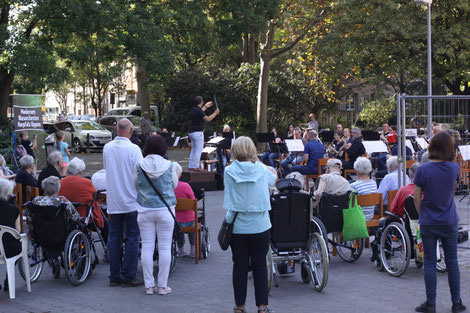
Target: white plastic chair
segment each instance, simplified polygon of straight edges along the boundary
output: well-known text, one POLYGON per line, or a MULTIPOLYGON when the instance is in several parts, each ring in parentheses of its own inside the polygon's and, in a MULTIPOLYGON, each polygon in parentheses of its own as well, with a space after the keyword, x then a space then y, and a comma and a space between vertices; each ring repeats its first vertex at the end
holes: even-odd
POLYGON ((23 269, 26 277, 27 291, 31 293, 31 288, 28 257, 27 253, 28 249, 28 242, 26 234, 22 234, 18 233, 15 229, 5 226, 0 226, 0 264, 6 264, 7 270, 10 300, 15 298, 15 263, 19 258, 23 258, 23 269), (6 256, 3 244, 3 236, 7 233, 11 234, 15 239, 19 239, 21 243, 22 247, 21 253, 17 255, 10 258, 6 258, 6 256))

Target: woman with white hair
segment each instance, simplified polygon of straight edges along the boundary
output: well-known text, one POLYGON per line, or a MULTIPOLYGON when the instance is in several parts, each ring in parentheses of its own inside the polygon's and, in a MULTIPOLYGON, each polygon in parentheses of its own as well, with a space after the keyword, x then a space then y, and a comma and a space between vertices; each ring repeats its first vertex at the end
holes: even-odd
MULTIPOLYGON (((358 157, 354 164, 354 168, 357 174, 358 180, 357 180, 351 184, 352 189, 359 195, 365 195, 375 193, 377 193, 377 185, 375 181, 370 178, 370 174, 372 171, 372 164, 367 158, 363 157, 358 157)), ((372 220, 374 215, 375 206, 363 206, 362 209, 366 219, 366 221, 372 220)))
POLYGON ((6 161, 2 154, 1 156, 0 154, 0 177, 2 177, 8 179, 12 179, 16 177, 16 175, 10 170, 6 164, 6 161))
MULTIPOLYGON (((84 161, 76 157, 68 163, 68 171, 69 175, 62 179, 59 195, 63 196, 72 202, 87 204, 77 206, 76 208, 81 217, 86 217, 88 214, 88 210, 96 191, 90 179, 81 177, 85 169, 85 165, 84 161)), ((109 228, 107 219, 103 215, 96 200, 93 205, 93 217, 96 224, 100 230, 105 243, 107 244, 109 228)))
POLYGON ((22 184, 22 189, 23 199, 26 195, 26 186, 38 187, 38 182, 35 173, 35 163, 33 157, 29 155, 25 155, 20 159, 20 163, 21 169, 19 170, 15 179, 16 183, 22 184))
MULTIPOLYGON (((190 185, 185 182, 179 181, 174 191, 176 199, 195 199, 194 193, 190 185)), ((194 213, 191 211, 175 211, 176 218, 180 227, 193 227, 195 219, 194 213)), ((195 238, 194 233, 187 233, 190 246, 190 256, 195 258, 195 238)), ((178 248, 178 255, 179 257, 188 255, 188 253, 184 251, 185 240, 183 235, 177 242, 178 248)), ((178 163, 174 163, 177 176, 180 178, 182 173, 182 168, 178 163)))
MULTIPOLYGON (((20 233, 20 222, 19 211, 17 207, 10 201, 15 183, 11 181, 4 178, 0 178, 0 225, 7 226, 15 229, 20 233)), ((10 234, 5 234, 3 237, 3 243, 5 250, 6 257, 9 258, 19 254, 21 251, 21 245, 20 241, 16 239, 10 234)), ((5 277, 4 286, 5 291, 8 291, 7 277, 6 279, 5 277)))
POLYGON ((269 187, 274 185, 277 177, 264 165, 258 160, 256 147, 249 137, 242 136, 236 139, 232 147, 232 151, 235 161, 225 169, 224 180, 225 189, 224 198, 224 209, 227 210, 226 221, 230 222, 234 221, 233 233, 230 245, 232 250, 233 268, 233 285, 235 297, 235 304, 234 313, 244 313, 247 289, 247 277, 250 264, 252 269, 255 288, 255 297, 259 312, 270 312, 268 308, 268 283, 266 257, 269 245, 271 224, 268 211, 271 210, 269 192, 269 187))

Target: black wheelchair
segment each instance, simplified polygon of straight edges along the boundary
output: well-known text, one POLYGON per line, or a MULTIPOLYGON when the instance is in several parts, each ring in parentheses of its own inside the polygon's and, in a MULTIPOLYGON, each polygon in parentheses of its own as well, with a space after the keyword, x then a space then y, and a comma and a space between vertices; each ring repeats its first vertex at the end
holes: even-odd
MULTIPOLYGON (((60 278, 60 267, 64 268, 67 277, 71 284, 78 285, 84 282, 86 278, 90 275, 94 266, 92 263, 93 242, 88 231, 85 223, 81 221, 75 222, 68 220, 66 213, 65 205, 53 206, 38 206, 29 201, 26 205, 28 212, 28 237, 30 241, 28 245, 28 257, 30 269, 30 276, 31 282, 35 282, 39 279, 46 261, 52 267, 54 278, 60 278)), ((25 274, 22 268, 22 264, 19 264, 19 271, 22 277, 25 278, 25 274)))
MULTIPOLYGON (((366 240, 362 239, 351 241, 343 241, 342 235, 343 221, 343 209, 348 209, 350 198, 353 194, 350 192, 340 195, 334 195, 323 193, 317 208, 313 213, 312 222, 314 224, 315 230, 322 235, 327 245, 327 251, 329 251, 328 243, 332 246, 333 252, 337 252, 338 256, 343 260, 347 262, 352 263, 359 259, 362 254, 365 242, 366 240)), ((313 187, 310 192, 310 193, 313 198, 313 187)))
POLYGON ((201 254, 204 259, 208 257, 211 247, 210 242, 209 227, 207 226, 206 219, 205 195, 204 187, 199 189, 195 188, 193 190, 195 197, 198 201, 198 221, 201 225, 201 254))
MULTIPOLYGON (((418 214, 414 204, 414 196, 408 196, 405 202, 404 218, 402 218, 390 212, 384 212, 389 217, 381 221, 374 240, 371 244, 373 255, 371 259, 381 271, 385 271, 393 276, 398 277, 404 274, 408 268, 410 260, 414 259, 417 267, 420 268, 424 265, 421 254, 422 246, 419 245, 418 238, 419 224, 417 227, 418 214)), ((440 272, 445 272, 446 270, 444 255, 441 242, 438 240, 436 250, 437 260, 436 269, 440 272)))
POLYGON ((314 226, 311 221, 312 213, 311 197, 308 193, 301 191, 301 187, 296 180, 290 179, 284 179, 277 182, 276 186, 280 193, 270 195, 271 205, 270 217, 272 226, 271 233, 270 245, 267 256, 268 276, 268 287, 270 291, 273 285, 278 286, 279 264, 292 263, 292 268, 295 269, 295 264, 299 262, 301 269, 301 278, 304 283, 312 283, 313 287, 316 291, 320 291, 326 286, 328 278, 328 258, 326 245, 322 235, 314 231, 314 226))

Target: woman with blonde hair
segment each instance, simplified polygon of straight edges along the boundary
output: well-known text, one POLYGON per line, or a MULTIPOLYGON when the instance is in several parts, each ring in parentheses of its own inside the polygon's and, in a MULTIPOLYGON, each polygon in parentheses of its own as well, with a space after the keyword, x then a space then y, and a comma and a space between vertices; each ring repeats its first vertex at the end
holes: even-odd
POLYGON ((251 264, 255 288, 255 295, 258 312, 270 312, 268 308, 268 285, 266 255, 268 251, 271 225, 268 211, 271 210, 269 195, 269 187, 274 185, 276 177, 267 167, 258 160, 256 147, 250 138, 243 136, 236 139, 232 147, 232 151, 235 161, 226 168, 224 178, 225 189, 224 200, 224 208, 227 212, 226 217, 228 223, 234 221, 233 233, 230 244, 233 257, 233 286, 236 306, 233 313, 244 313, 247 288, 247 278, 249 266, 251 264))

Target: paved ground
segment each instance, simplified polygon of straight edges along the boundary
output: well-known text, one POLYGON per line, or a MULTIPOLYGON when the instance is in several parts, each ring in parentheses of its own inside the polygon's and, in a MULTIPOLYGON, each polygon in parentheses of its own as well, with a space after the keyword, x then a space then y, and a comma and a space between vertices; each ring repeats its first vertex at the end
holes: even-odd
MULTIPOLYGON (((211 252, 208 259, 200 261, 198 265, 194 265, 194 259, 188 258, 178 259, 176 270, 170 277, 169 284, 173 289, 174 293, 164 296, 146 296, 143 287, 132 288, 108 287, 108 264, 100 263, 82 286, 73 287, 63 275, 57 280, 52 277, 51 270, 46 264, 43 273, 38 282, 32 285, 32 294, 27 294, 25 285, 17 272, 17 298, 9 301, 7 293, 0 291, 0 313, 85 312, 163 312, 167 313, 180 312, 231 312, 233 305, 233 293, 231 283, 231 274, 232 264, 230 251, 221 251, 216 242, 217 232, 224 215, 222 207, 223 191, 207 192, 207 220, 212 240, 211 252)), ((295 273, 280 277, 280 288, 274 288, 270 296, 270 305, 277 313, 296 312, 396 312, 413 312, 416 305, 424 299, 424 286, 422 269, 417 269, 412 261, 408 270, 402 277, 396 278, 378 271, 369 260, 371 254, 370 249, 365 249, 363 256, 354 264, 344 263, 339 257, 331 257, 328 284, 322 292, 315 292, 311 286, 301 283, 299 267, 295 273)), ((464 303, 470 304, 470 243, 466 242, 459 250, 461 274, 461 286, 464 303)), ((452 312, 446 274, 438 274, 438 301, 437 312, 452 312)), ((468 198, 458 205, 462 224, 468 224, 470 219, 468 198)), ((88 171, 100 169, 100 154, 85 155, 88 171)), ((248 312, 255 312, 253 285, 250 277, 247 304, 248 312)), ((171 152, 170 157, 180 161, 187 157, 187 152, 171 152)), ((0 277, 3 281, 5 266, 0 266, 0 277)), ((142 271, 139 264, 138 277, 142 279, 142 271)))

